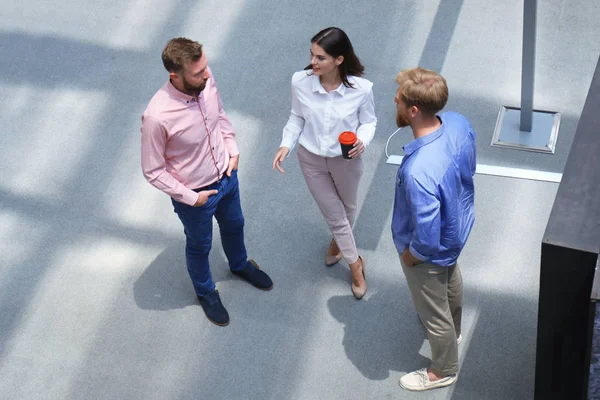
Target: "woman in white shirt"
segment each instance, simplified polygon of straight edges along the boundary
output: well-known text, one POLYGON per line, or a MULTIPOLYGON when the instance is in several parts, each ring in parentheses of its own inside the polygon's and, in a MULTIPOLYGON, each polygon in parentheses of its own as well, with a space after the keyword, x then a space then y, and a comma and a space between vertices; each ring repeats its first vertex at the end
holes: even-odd
POLYGON ((273 160, 273 167, 284 173, 281 164, 294 146, 299 142, 298 159, 309 190, 316 201, 333 235, 325 260, 328 267, 343 259, 349 264, 352 274, 352 292, 357 299, 362 299, 367 289, 365 278, 365 262, 358 252, 352 230, 356 214, 358 185, 363 171, 363 161, 361 155, 374 136, 376 121, 371 81, 361 78, 365 69, 355 54, 351 42, 345 33, 339 28, 331 27, 318 32, 311 40, 310 64, 302 71, 296 72, 292 78, 292 107, 289 119, 283 130, 282 142, 273 160), (350 159, 344 159, 338 137, 344 131, 356 132, 357 139, 350 153, 350 159))

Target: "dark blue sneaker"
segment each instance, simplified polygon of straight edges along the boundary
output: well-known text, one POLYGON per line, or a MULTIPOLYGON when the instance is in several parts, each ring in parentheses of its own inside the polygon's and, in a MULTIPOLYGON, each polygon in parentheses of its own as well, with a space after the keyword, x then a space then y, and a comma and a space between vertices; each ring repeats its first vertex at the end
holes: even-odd
POLYGON ((270 277, 266 273, 261 270, 257 263, 253 260, 248 260, 245 266, 240 270, 232 271, 232 273, 243 278, 257 288, 263 290, 267 291, 273 289, 273 283, 270 277))
POLYGON ((215 324, 221 326, 225 326, 229 324, 229 316, 227 311, 224 307, 222 303, 217 289, 216 289, 206 295, 202 296, 198 296, 199 301, 208 319, 215 324))

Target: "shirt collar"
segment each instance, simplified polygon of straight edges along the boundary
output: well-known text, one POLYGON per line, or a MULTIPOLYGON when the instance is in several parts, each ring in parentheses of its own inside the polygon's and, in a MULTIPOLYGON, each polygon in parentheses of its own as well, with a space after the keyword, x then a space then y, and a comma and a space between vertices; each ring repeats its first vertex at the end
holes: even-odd
MULTIPOLYGON (((319 77, 313 74, 312 77, 312 91, 314 92, 318 92, 323 94, 327 94, 327 92, 323 87, 320 81, 319 77)), ((342 82, 336 89, 331 92, 335 92, 339 93, 343 97, 346 91, 346 87, 342 82)))
MULTIPOLYGON (((171 97, 175 99, 186 103, 187 104, 195 100, 193 97, 180 91, 174 87, 170 80, 166 83, 166 87, 167 91, 171 97)), ((202 91, 199 95, 200 98, 202 95, 202 91)))
POLYGON ((422 147, 434 141, 439 138, 442 134, 444 130, 445 126, 442 118, 439 114, 438 116, 442 121, 442 125, 435 131, 415 140, 402 147, 407 157, 422 147))

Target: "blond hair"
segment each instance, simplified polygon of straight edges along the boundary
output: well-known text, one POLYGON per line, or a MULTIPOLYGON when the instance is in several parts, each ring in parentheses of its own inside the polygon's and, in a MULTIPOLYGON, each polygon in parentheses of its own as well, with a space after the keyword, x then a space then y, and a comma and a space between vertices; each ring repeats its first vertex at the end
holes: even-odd
POLYGON ((441 75, 434 71, 418 67, 411 69, 403 70, 396 76, 396 82, 400 85, 399 89, 399 93, 404 103, 409 107, 415 106, 421 111, 427 114, 434 115, 445 107, 448 97, 448 89, 446 81, 441 75))
POLYGON ((183 68, 185 63, 191 61, 196 61, 202 57, 202 44, 183 37, 171 39, 165 46, 162 52, 162 59, 165 69, 169 72, 180 72, 183 68))

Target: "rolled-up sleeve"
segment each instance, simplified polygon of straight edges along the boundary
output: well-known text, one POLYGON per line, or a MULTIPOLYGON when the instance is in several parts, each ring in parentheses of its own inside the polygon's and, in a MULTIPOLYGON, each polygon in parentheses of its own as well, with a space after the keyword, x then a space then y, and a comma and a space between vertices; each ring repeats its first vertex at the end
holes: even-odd
POLYGON ((377 120, 374 107, 374 98, 372 90, 371 88, 365 96, 358 110, 358 117, 360 125, 357 130, 357 137, 364 143, 365 147, 369 145, 374 136, 376 128, 377 120))
POLYGON ((412 178, 407 181, 406 195, 414 228, 412 240, 409 246, 410 251, 414 256, 422 261, 427 261, 431 255, 437 254, 440 250, 441 227, 440 204, 439 195, 435 189, 428 188, 416 179, 412 178))
POLYGON ((292 106, 289 119, 284 128, 280 147, 287 147, 291 150, 294 148, 304 127, 305 121, 302 115, 300 104, 298 99, 297 92, 292 78, 291 91, 291 98, 292 106))
POLYGON ((177 201, 190 205, 194 205, 199 195, 178 181, 167 171, 164 156, 167 139, 167 132, 163 125, 155 118, 148 116, 143 116, 141 130, 141 161, 143 174, 147 181, 155 187, 167 194, 177 201))

